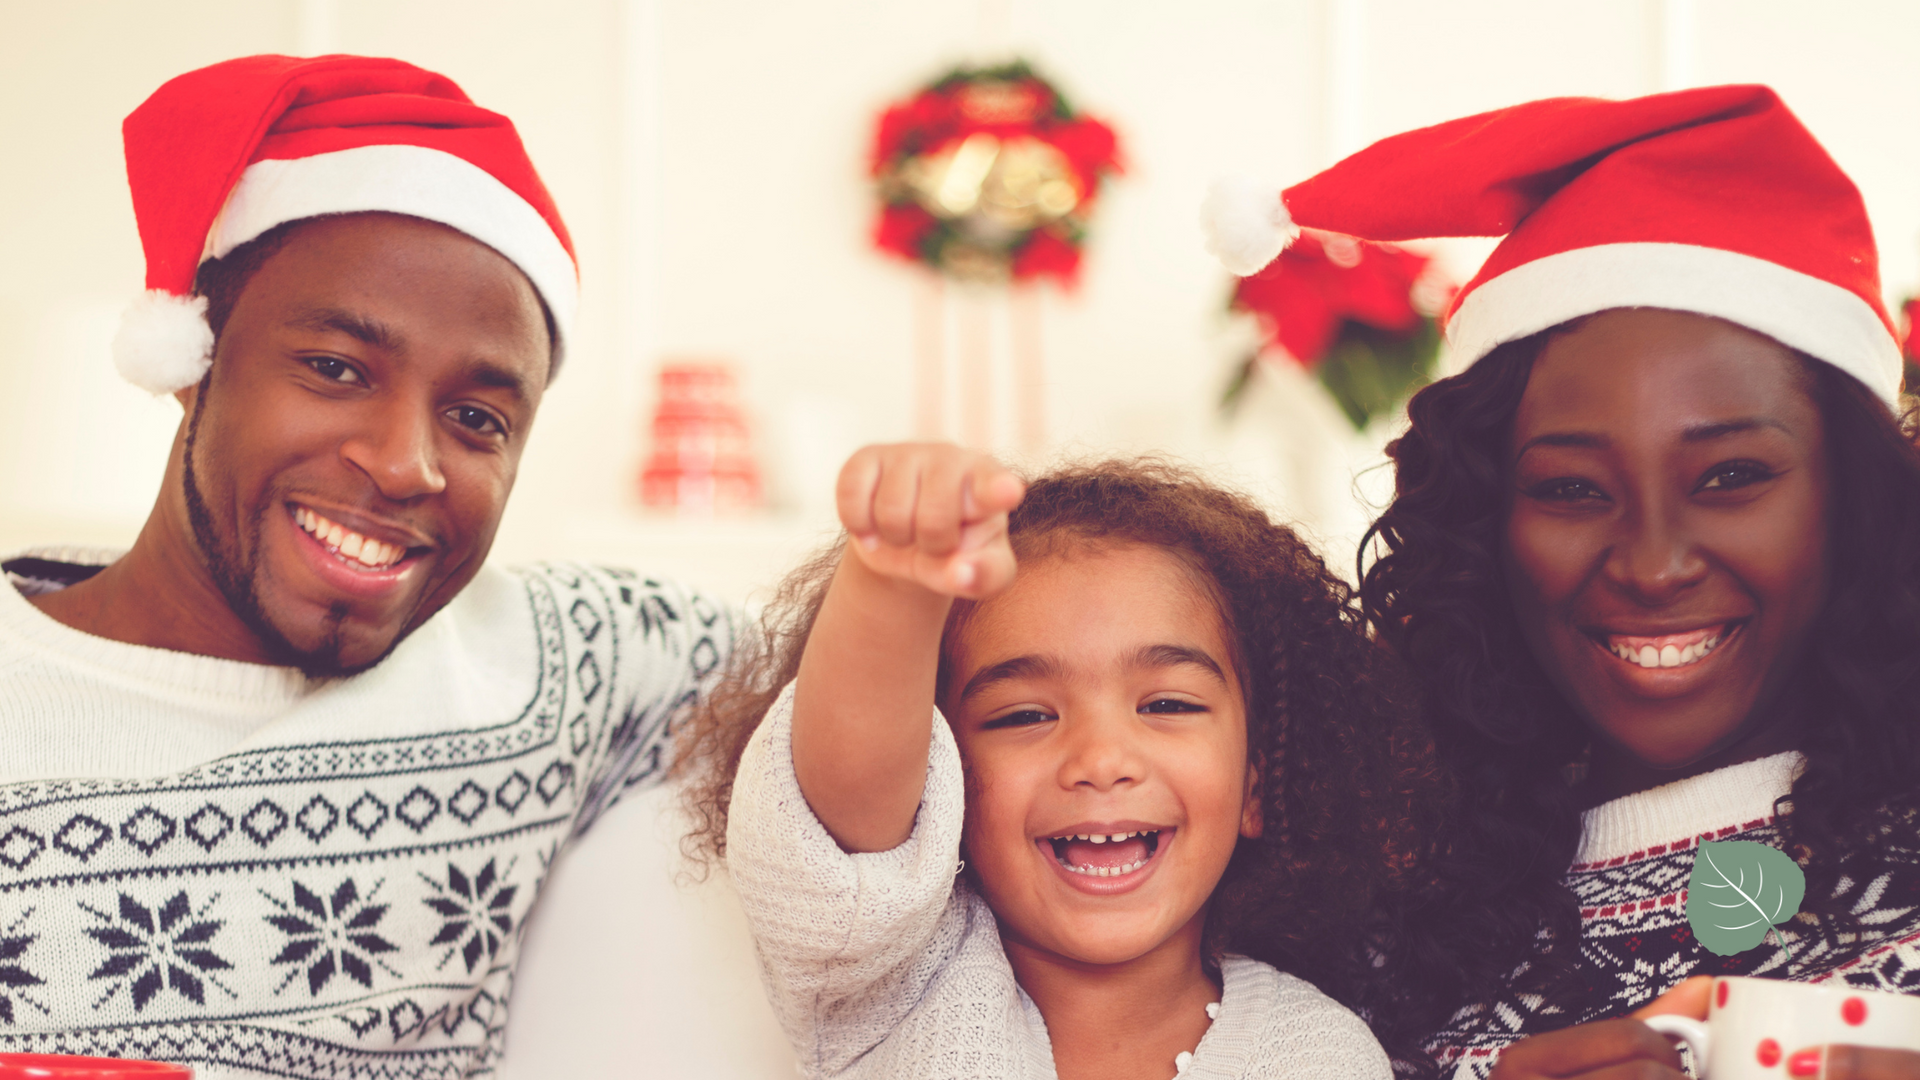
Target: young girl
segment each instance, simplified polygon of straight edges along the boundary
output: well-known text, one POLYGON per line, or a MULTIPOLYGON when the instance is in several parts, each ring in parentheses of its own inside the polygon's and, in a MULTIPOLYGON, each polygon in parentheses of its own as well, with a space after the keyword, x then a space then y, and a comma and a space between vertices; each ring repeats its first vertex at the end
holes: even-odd
MULTIPOLYGON (((1622 102, 1575 99, 1536 102, 1386 139, 1286 194, 1296 221, 1377 239, 1508 233, 1454 307, 1448 333, 1463 373, 1425 388, 1410 405, 1410 429, 1395 445, 1397 496, 1373 530, 1379 546, 1362 591, 1372 622, 1424 680, 1434 736, 1460 787, 1435 886, 1383 959, 1379 1016, 1388 1029, 1424 1030, 1436 1067, 1460 1077, 1680 1077, 1675 1050, 1632 1016, 1650 1007, 1704 1013, 1704 975, 1741 974, 1920 994, 1920 456, 1894 410, 1902 365, 1881 301, 1872 233, 1854 187, 1773 93, 1763 87, 1713 87, 1622 102), (1779 936, 1732 956, 1710 953, 1690 929, 1685 900, 1699 839, 1752 841, 1781 847, 1806 870, 1806 900, 1779 936)), ((1861 1047, 1778 1047, 1786 1076, 1920 1077, 1920 1053, 1861 1047)))
POLYGON ((757 940, 769 995, 808 1076, 1105 1078, 1389 1076, 1388 1058, 1360 1019, 1299 976, 1338 994, 1353 987, 1378 898, 1417 851, 1428 775, 1418 741, 1407 737, 1386 658, 1362 636, 1346 590, 1299 539, 1248 502, 1162 464, 1113 462, 1056 472, 1025 486, 989 459, 946 446, 891 446, 860 451, 841 474, 839 507, 850 541, 796 575, 771 620, 770 650, 705 713, 694 751, 719 759, 696 795, 707 851, 723 852, 757 940))

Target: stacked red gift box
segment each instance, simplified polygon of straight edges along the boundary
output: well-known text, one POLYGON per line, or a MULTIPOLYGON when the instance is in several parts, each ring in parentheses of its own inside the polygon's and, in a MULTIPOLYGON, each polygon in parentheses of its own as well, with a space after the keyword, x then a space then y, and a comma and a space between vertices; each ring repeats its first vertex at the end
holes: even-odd
POLYGON ((748 426, 741 407, 734 374, 727 365, 715 363, 673 363, 662 366, 659 377, 659 398, 651 424, 651 449, 641 476, 642 500, 647 507, 690 513, 734 512, 757 508, 761 494, 760 475, 752 455, 748 426))

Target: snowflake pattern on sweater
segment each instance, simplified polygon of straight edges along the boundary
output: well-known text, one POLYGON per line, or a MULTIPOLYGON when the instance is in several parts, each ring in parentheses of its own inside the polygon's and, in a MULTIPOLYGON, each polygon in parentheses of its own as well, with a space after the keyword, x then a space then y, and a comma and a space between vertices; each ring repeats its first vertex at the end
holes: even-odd
MULTIPOLYGON (((0 785, 0 1051, 150 1058, 193 1065, 199 1077, 448 1078, 490 1074, 499 1056, 523 920, 565 846, 626 791, 661 777, 672 724, 732 650, 733 623, 724 610, 676 587, 624 572, 555 564, 476 578, 521 625, 462 623, 452 604, 378 667, 357 677, 320 683, 228 752, 176 773, 135 779, 67 778, 0 785), (352 737, 328 738, 315 722, 375 675, 464 705, 368 718, 352 737), (449 686, 448 653, 509 631, 524 669, 508 681, 523 692, 474 702, 449 686)), ((0 731, 29 709, 79 709, 58 691, 60 678, 87 679, 86 666, 20 634, 20 597, 0 596, 16 607, 0 620, 0 673, 25 673, 0 702, 0 731)), ((166 686, 146 683, 116 692, 145 694, 163 710, 166 686)))
POLYGON ((1858 929, 1840 935, 1821 934, 1815 917, 1807 913, 1782 926, 1792 958, 1769 938, 1762 946, 1729 956, 1715 955, 1696 942, 1685 912, 1687 887, 1699 841, 1744 840, 1781 846, 1771 810, 1772 799, 1787 792, 1799 758, 1787 754, 1731 767, 1608 804, 1588 813, 1581 854, 1565 879, 1580 901, 1582 926, 1573 1010, 1545 1009, 1537 996, 1513 994, 1461 1010, 1427 1047, 1437 1063, 1457 1080, 1480 1080, 1490 1074, 1501 1050, 1519 1039, 1579 1023, 1625 1015, 1692 975, 1751 975, 1920 995, 1920 834, 1891 851, 1890 869, 1866 880, 1842 876, 1835 895, 1857 919, 1858 929))

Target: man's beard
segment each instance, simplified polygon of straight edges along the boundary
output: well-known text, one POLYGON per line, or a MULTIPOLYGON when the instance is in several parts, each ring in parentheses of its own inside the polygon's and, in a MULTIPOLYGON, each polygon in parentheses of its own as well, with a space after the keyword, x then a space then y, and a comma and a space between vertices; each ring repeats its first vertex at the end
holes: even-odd
POLYGON ((194 469, 194 445, 211 379, 211 371, 200 385, 184 448, 183 491, 188 517, 207 569, 231 609, 254 634, 275 664, 298 668, 309 678, 345 677, 368 670, 386 658, 411 631, 403 630, 377 655, 365 663, 345 666, 339 657, 344 648, 344 621, 351 608, 343 600, 332 603, 325 620, 326 634, 315 648, 302 650, 296 646, 269 620, 255 588, 264 515, 271 510, 271 502, 261 508, 245 526, 251 559, 243 559, 224 544, 198 486, 194 469))

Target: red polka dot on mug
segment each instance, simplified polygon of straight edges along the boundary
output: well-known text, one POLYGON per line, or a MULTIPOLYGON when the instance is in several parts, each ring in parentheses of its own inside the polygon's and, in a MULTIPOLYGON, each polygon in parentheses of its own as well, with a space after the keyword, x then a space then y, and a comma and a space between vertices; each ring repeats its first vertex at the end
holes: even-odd
POLYGON ((1770 1068, 1778 1064, 1781 1058, 1781 1048, 1777 1041, 1771 1038, 1763 1038, 1756 1047, 1756 1058, 1763 1067, 1770 1068))
POLYGON ((1841 1009, 1841 1017, 1849 1026, 1859 1026, 1866 1021, 1868 1012, 1867 1005, 1861 997, 1850 997, 1843 1002, 1841 1009))

